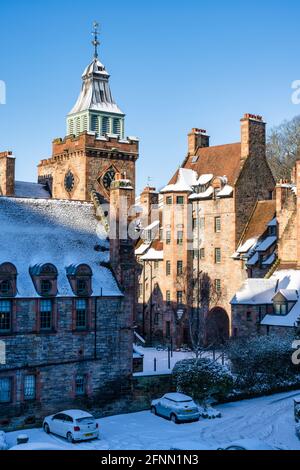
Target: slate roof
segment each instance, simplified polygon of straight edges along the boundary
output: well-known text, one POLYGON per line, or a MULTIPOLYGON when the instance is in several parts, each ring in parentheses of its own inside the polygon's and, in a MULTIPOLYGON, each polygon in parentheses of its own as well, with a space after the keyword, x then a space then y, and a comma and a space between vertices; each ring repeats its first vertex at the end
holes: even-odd
POLYGON ((51 196, 45 185, 40 184, 36 183, 26 182, 16 181, 15 184, 15 196, 21 198, 38 198, 49 199, 51 196))
POLYGON ((118 296, 122 295, 111 271, 105 267, 101 266, 100 262, 109 262, 109 242, 104 227, 96 218, 93 204, 70 201, 61 201, 55 200, 10 198, 0 197, 0 264, 9 262, 15 265, 18 273, 17 281, 18 297, 32 298, 38 296, 29 273, 30 267, 46 263, 52 263, 58 269, 58 296, 65 297, 73 297, 74 295, 66 275, 66 268, 73 264, 88 264, 93 271, 92 286, 94 296, 101 296, 101 289, 104 296, 118 296), (104 250, 99 251, 99 244, 104 250))

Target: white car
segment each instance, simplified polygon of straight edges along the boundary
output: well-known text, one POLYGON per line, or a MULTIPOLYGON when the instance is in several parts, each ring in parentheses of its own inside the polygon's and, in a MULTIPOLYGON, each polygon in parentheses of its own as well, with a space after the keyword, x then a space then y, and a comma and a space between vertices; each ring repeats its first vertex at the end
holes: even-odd
POLYGON ((200 417, 200 413, 198 408, 192 398, 186 395, 179 393, 168 393, 161 398, 157 400, 153 400, 151 406, 151 412, 156 415, 169 419, 175 423, 185 422, 198 421, 200 417))
POLYGON ((47 434, 52 433, 67 439, 70 443, 87 440, 98 439, 99 435, 99 426, 94 417, 89 413, 79 410, 68 410, 46 417, 43 423, 43 429, 47 434))

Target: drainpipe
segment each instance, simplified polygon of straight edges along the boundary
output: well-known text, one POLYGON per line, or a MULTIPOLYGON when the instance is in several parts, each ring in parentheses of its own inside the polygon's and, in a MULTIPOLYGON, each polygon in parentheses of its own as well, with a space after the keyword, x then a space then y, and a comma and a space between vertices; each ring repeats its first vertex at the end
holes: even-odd
MULTIPOLYGON (((94 334, 94 359, 97 360, 97 327, 98 311, 97 313, 98 305, 98 297, 95 297, 95 317, 94 334)), ((102 300, 103 294, 103 290, 101 287, 100 296, 102 300)))

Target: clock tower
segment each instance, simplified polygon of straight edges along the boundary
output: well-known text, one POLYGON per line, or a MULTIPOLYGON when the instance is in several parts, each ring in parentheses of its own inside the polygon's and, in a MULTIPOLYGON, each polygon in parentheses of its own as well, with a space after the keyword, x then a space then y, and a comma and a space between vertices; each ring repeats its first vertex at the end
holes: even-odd
POLYGON ((48 185, 53 198, 89 201, 91 197, 91 192, 95 191, 106 201, 110 201, 110 189, 116 174, 123 174, 130 180, 135 188, 135 163, 138 158, 139 148, 138 138, 132 137, 125 138, 125 115, 114 101, 111 91, 109 82, 110 76, 98 57, 98 26, 95 22, 93 34, 94 58, 82 74, 82 88, 76 103, 67 117, 67 136, 63 139, 59 138, 53 141, 53 148, 52 157, 41 161, 38 167, 39 182, 48 185))

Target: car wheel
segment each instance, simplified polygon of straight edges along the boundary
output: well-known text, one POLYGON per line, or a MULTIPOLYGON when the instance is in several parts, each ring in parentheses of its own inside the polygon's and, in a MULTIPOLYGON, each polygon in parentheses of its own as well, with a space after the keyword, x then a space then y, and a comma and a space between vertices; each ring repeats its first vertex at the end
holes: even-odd
POLYGON ((67 440, 69 443, 73 443, 74 442, 73 438, 72 433, 68 432, 66 438, 67 436, 67 440))
POLYGON ((46 422, 44 425, 44 429, 45 433, 50 434, 50 429, 48 424, 46 422))
POLYGON ((157 414, 157 412, 156 407, 152 406, 151 409, 151 413, 156 416, 157 414))
POLYGON ((170 418, 173 423, 178 424, 178 420, 176 415, 172 413, 170 418))

